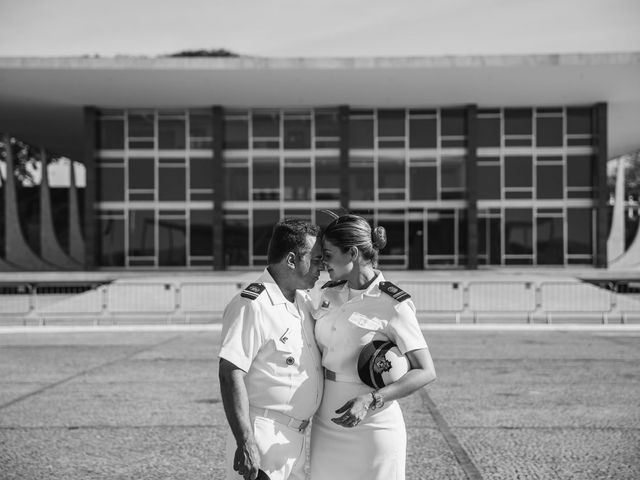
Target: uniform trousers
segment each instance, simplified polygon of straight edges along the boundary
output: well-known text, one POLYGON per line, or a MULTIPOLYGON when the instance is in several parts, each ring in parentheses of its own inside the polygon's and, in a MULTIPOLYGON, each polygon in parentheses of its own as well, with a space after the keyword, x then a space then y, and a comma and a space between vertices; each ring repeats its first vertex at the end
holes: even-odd
MULTIPOLYGON (((305 474, 304 470, 306 457, 306 440, 305 433, 277 422, 273 419, 251 414, 250 416, 253 427, 254 436, 260 456, 260 468, 268 474, 271 480, 305 480, 305 474)), ((229 429, 226 441, 226 480, 239 480, 243 478, 233 468, 234 455, 237 447, 235 439, 229 429)))
POLYGON ((333 423, 331 419, 342 415, 334 412, 350 399, 364 393, 370 392, 371 388, 361 383, 339 382, 325 380, 324 395, 321 405, 313 419, 310 444, 311 480, 405 480, 406 436, 405 424, 401 410, 397 402, 393 401, 378 410, 370 410, 364 420, 354 427, 348 428, 333 423))

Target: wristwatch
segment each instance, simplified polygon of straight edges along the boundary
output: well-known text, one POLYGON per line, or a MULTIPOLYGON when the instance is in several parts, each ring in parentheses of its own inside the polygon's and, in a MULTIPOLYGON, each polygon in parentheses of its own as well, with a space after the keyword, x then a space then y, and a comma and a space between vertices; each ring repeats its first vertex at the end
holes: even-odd
POLYGON ((371 391, 371 395, 373 399, 373 400, 370 407, 372 411, 373 410, 379 409, 383 407, 384 405, 384 399, 382 395, 377 390, 372 392, 371 391))

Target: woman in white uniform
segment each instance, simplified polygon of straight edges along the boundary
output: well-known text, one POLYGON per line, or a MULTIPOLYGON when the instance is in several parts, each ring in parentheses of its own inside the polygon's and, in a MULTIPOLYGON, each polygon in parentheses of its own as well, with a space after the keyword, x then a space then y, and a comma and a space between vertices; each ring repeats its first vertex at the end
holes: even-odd
POLYGON ((418 324, 414 306, 408 294, 384 279, 382 273, 375 269, 379 250, 386 245, 386 234, 383 226, 372 230, 366 220, 356 215, 344 215, 333 221, 323 233, 323 259, 331 279, 323 288, 319 307, 315 312, 315 336, 322 353, 322 363, 325 370, 325 383, 323 401, 313 420, 311 435, 311 480, 405 480, 406 434, 402 413, 396 400, 412 393, 436 379, 435 369, 426 343, 418 324), (372 340, 391 340, 408 359, 411 369, 395 382, 376 390, 361 381, 357 369, 358 357, 363 347, 372 340))

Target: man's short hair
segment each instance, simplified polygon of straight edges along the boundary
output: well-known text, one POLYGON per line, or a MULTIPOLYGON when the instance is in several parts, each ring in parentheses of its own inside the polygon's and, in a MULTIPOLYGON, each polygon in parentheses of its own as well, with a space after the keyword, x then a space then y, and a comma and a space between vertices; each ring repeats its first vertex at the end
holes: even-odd
POLYGON ((308 252, 307 240, 307 236, 319 236, 319 227, 315 225, 299 219, 284 219, 274 226, 268 248, 268 255, 267 260, 269 265, 279 263, 289 252, 294 252, 299 258, 308 252))

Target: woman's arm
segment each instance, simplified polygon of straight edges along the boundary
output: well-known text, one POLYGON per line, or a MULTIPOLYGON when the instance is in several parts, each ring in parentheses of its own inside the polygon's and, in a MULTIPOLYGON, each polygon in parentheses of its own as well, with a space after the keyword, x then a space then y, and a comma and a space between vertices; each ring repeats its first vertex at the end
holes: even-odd
MULTIPOLYGON (((428 348, 422 348, 405 353, 410 365, 410 370, 395 382, 378 390, 377 393, 384 403, 408 396, 436 379, 435 368, 428 348)), ((332 419, 336 424, 351 428, 356 425, 366 416, 369 409, 375 406, 374 397, 372 396, 372 392, 353 398, 335 412, 341 416, 332 419)))

